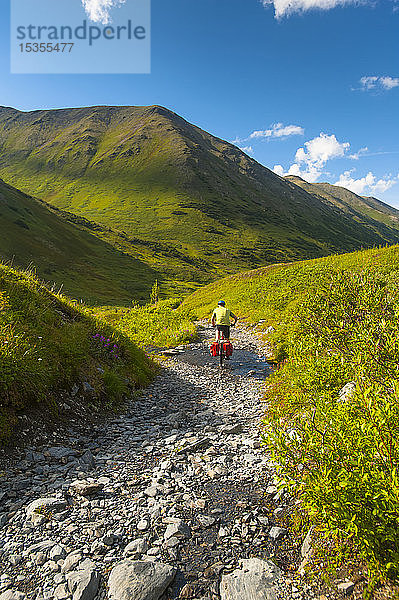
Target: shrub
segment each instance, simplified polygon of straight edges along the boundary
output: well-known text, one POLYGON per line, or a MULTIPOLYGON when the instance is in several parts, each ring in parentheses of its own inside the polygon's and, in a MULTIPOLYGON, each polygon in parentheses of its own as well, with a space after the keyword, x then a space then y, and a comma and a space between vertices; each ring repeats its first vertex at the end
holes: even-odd
POLYGON ((288 358, 272 378, 266 392, 267 408, 264 441, 279 468, 281 478, 300 499, 302 506, 321 529, 341 543, 355 542, 361 556, 367 559, 371 567, 382 574, 396 575, 399 568, 399 486, 398 477, 399 455, 399 320, 399 295, 397 285, 371 274, 340 271, 330 276, 320 287, 318 293, 304 299, 290 323, 285 329, 288 358), (353 382, 352 391, 339 395, 340 391, 347 382, 353 382))

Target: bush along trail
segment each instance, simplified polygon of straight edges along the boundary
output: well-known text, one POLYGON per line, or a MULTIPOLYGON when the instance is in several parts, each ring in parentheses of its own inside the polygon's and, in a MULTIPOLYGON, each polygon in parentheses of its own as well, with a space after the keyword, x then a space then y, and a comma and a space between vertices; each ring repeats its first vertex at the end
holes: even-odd
POLYGON ((27 447, 24 456, 4 465, 0 481, 1 531, 0 554, 0 596, 2 600, 25 599, 88 600, 108 598, 116 600, 151 600, 179 598, 236 600, 310 597, 310 588, 297 589, 286 574, 299 556, 279 518, 286 508, 286 499, 275 487, 273 466, 260 447, 259 425, 263 410, 261 399, 264 381, 271 373, 262 345, 251 329, 234 329, 233 340, 237 351, 221 375, 216 360, 209 355, 208 346, 213 331, 202 326, 199 331, 199 341, 164 359, 162 371, 123 415, 91 428, 75 426, 64 432, 61 440, 53 435, 44 445, 27 447))

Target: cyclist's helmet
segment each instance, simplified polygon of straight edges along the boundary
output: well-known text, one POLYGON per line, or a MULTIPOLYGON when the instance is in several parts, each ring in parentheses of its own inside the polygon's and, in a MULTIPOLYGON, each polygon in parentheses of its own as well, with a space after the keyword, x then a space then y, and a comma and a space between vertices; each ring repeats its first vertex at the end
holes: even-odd
POLYGON ((224 300, 219 300, 218 303, 219 306, 225 306, 225 304, 226 304, 224 300))

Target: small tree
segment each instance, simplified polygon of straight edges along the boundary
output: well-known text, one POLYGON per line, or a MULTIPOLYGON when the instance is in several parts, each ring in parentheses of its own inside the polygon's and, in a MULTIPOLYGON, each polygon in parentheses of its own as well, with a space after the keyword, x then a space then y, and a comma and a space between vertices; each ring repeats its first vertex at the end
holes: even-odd
POLYGON ((154 284, 152 288, 150 296, 150 300, 151 304, 157 304, 157 303, 159 299, 159 287, 158 280, 155 280, 154 284))

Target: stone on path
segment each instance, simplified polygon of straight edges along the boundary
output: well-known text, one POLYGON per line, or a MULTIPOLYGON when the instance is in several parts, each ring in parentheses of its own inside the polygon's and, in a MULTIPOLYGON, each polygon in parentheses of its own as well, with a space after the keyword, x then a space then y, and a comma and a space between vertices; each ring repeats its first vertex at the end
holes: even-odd
POLYGON ((243 429, 241 423, 235 423, 237 424, 232 424, 226 425, 222 427, 221 432, 223 434, 230 435, 242 433, 243 429))
POLYGON ((73 551, 67 555, 63 564, 61 570, 62 573, 66 573, 75 569, 79 563, 83 560, 81 551, 73 551))
POLYGON ((96 465, 94 457, 91 451, 89 450, 88 450, 80 457, 79 462, 80 468, 84 471, 88 471, 94 469, 95 469, 96 465))
POLYGON ((287 530, 285 528, 277 527, 279 526, 275 526, 270 529, 269 536, 272 540, 276 541, 283 537, 287 534, 287 530))
POLYGON ((217 521, 217 519, 215 517, 203 515, 199 515, 198 517, 198 521, 200 522, 203 527, 207 528, 213 526, 217 521))
POLYGON ((71 597, 70 596, 68 588, 66 584, 59 584, 55 589, 54 594, 54 598, 57 600, 66 600, 71 597))
POLYGON ((203 450, 207 448, 211 445, 211 442, 209 438, 201 438, 201 439, 194 442, 186 446, 185 446, 177 451, 177 454, 192 453, 194 453, 200 450, 203 450))
POLYGON ((112 570, 108 582, 109 596, 110 600, 158 600, 173 580, 177 571, 174 567, 162 563, 125 560, 117 564, 112 570))
POLYGON ((49 515, 53 513, 61 512, 67 508, 67 503, 65 499, 52 497, 42 497, 32 502, 28 505, 26 510, 27 514, 27 519, 34 521, 38 519, 39 517, 49 515))
POLYGON ((137 525, 137 529, 140 531, 145 531, 149 528, 150 524, 150 522, 148 518, 145 517, 141 519, 140 520, 137 525))
POLYGON ((164 539, 167 540, 172 537, 181 538, 191 538, 191 532, 189 526, 181 520, 177 520, 177 522, 168 525, 164 534, 164 539))
POLYGON ((133 559, 137 559, 148 550, 148 545, 147 541, 142 538, 137 538, 128 544, 124 549, 124 555, 133 559))
POLYGON ((8 590, 0 594, 0 600, 26 600, 27 596, 24 593, 17 591, 8 590))
POLYGON ((72 494, 84 496, 90 496, 94 495, 102 490, 104 486, 102 483, 96 482, 91 482, 84 480, 76 480, 71 483, 69 490, 72 494))
POLYGON ((348 582, 345 582, 338 584, 338 590, 342 592, 346 595, 350 595, 353 592, 355 584, 351 581, 346 581, 348 582))
POLYGON ((28 556, 32 554, 45 553, 49 552, 49 551, 52 547, 56 545, 56 542, 52 540, 46 540, 46 539, 31 545, 26 548, 25 553, 28 556))
POLYGON ((46 452, 45 450, 45 454, 46 454, 52 458, 59 460, 64 458, 68 458, 70 456, 76 456, 77 452, 73 449, 60 446, 56 447, 54 447, 48 448, 46 452))
POLYGON ((79 565, 78 570, 69 572, 66 576, 69 590, 73 595, 73 600, 93 600, 97 593, 100 579, 94 564, 91 560, 87 559, 79 565))
POLYGON ((255 558, 243 559, 241 562, 241 569, 237 569, 230 574, 223 575, 220 586, 220 590, 221 600, 278 600, 279 580, 282 574, 279 568, 270 561, 266 561, 255 558))

